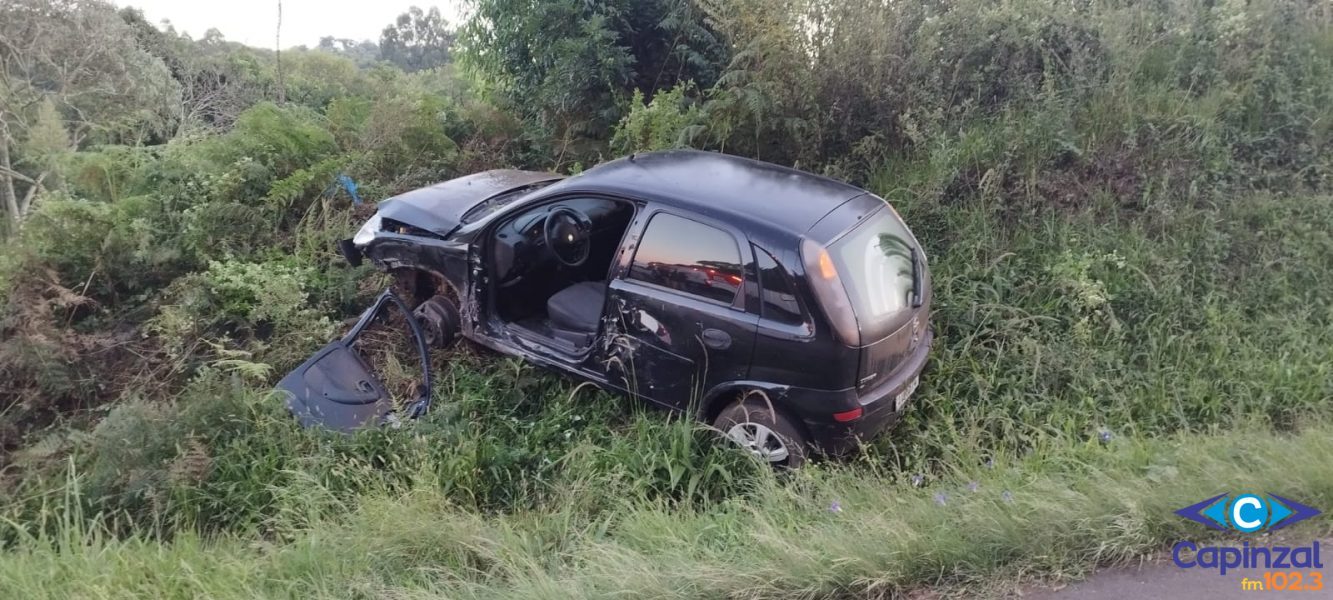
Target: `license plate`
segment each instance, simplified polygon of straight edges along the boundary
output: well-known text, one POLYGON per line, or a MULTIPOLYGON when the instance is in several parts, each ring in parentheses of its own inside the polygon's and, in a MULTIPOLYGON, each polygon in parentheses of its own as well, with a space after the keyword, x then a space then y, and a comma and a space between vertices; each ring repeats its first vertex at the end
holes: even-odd
POLYGON ((919 384, 919 376, 911 381, 895 398, 895 412, 901 411, 917 388, 919 384))

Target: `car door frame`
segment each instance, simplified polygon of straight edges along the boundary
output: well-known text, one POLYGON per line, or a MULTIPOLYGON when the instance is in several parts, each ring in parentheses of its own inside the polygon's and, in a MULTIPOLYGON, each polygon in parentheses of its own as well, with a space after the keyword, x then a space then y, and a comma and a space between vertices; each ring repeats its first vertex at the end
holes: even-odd
POLYGON ((738 381, 747 379, 756 331, 759 325, 757 263, 748 235, 736 226, 671 204, 647 201, 636 216, 622 244, 608 280, 608 296, 604 308, 602 335, 604 353, 602 359, 607 365, 605 375, 608 382, 632 395, 674 410, 689 410, 691 401, 705 402, 704 395, 724 381, 710 382, 713 364, 709 364, 704 376, 693 384, 690 402, 681 402, 639 393, 637 382, 614 377, 610 365, 617 361, 626 363, 627 348, 617 342, 615 337, 625 332, 628 326, 623 320, 624 307, 617 305, 619 293, 629 292, 654 297, 683 310, 715 314, 737 323, 747 331, 743 340, 735 340, 729 369, 725 381, 738 381), (684 291, 629 277, 631 268, 645 234, 658 214, 667 214, 717 229, 730 235, 737 248, 743 273, 741 286, 731 303, 724 303, 684 291))
POLYGON ((521 339, 510 331, 494 312, 495 280, 489 262, 492 238, 500 227, 525 212, 576 198, 598 198, 630 204, 635 212, 616 250, 606 276, 609 284, 625 254, 626 245, 636 230, 641 230, 649 202, 632 196, 592 189, 574 188, 554 191, 502 209, 476 231, 469 246, 466 291, 473 313, 473 340, 500 353, 518 357, 606 386, 628 392, 618 382, 606 376, 605 365, 599 364, 601 340, 605 334, 606 302, 602 308, 603 321, 589 352, 573 358, 559 349, 532 339, 521 339))

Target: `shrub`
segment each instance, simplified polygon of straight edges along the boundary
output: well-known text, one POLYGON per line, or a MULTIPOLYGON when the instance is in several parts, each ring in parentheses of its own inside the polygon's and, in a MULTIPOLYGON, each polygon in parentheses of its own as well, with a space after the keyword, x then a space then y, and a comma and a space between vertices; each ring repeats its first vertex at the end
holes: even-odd
POLYGON ((48 270, 56 274, 55 283, 80 292, 102 303, 113 304, 124 297, 158 287, 190 266, 173 236, 159 229, 160 206, 156 197, 132 197, 113 204, 75 200, 48 198, 26 222, 21 239, 21 249, 16 253, 32 270, 48 270))
POLYGON ((175 282, 167 292, 168 302, 149 326, 161 336, 165 350, 178 359, 186 359, 195 354, 214 355, 208 347, 224 351, 240 351, 243 357, 265 362, 278 368, 294 365, 309 351, 332 336, 332 322, 312 306, 307 289, 311 275, 311 269, 277 262, 257 263, 230 261, 210 263, 207 271, 186 276, 175 282))
POLYGON ((737 3, 702 3, 713 19, 739 50, 703 105, 708 144, 731 152, 828 171, 858 181, 886 158, 906 157, 909 162, 938 161, 939 150, 968 130, 987 130, 996 137, 989 165, 951 165, 934 176, 959 176, 961 181, 942 183, 953 194, 977 194, 979 180, 992 168, 1006 191, 1033 201, 1032 206, 1083 204, 1060 194, 1072 186, 1136 199, 1159 186, 1171 187, 1172 196, 1192 198, 1214 194, 1219 183, 1268 186, 1326 185, 1330 164, 1326 152, 1333 92, 1333 55, 1328 52, 1327 16, 1302 0, 1256 4, 1187 2, 1166 7, 1108 2, 1073 3, 1038 0, 1019 2, 885 3, 857 0, 830 5, 802 0, 747 0, 737 3), (1007 124, 1021 124, 1027 131, 1001 131, 1007 124))
POLYGON ((693 82, 682 82, 670 90, 657 93, 650 102, 645 102, 643 93, 636 90, 630 101, 630 108, 620 122, 611 138, 611 148, 622 154, 686 147, 690 147, 702 128, 702 118, 699 106, 686 96, 694 89, 693 82))
POLYGON ((187 208, 182 215, 183 227, 181 234, 183 247, 201 264, 233 257, 245 257, 266 250, 273 242, 271 223, 257 206, 235 203, 209 202, 187 208))
POLYGON ((429 95, 404 98, 387 98, 375 103, 367 116, 358 148, 364 153, 359 165, 375 179, 403 182, 399 185, 425 184, 448 178, 441 173, 453 165, 459 147, 446 133, 449 106, 443 99, 429 95))
POLYGON ((143 183, 141 179, 147 165, 160 158, 155 149, 149 147, 103 146, 95 149, 73 153, 65 160, 64 171, 69 192, 77 197, 108 202, 113 202, 127 196, 138 193, 143 183))
POLYGON ((206 138, 195 144, 178 145, 169 157, 180 166, 177 178, 187 181, 198 174, 217 176, 206 199, 223 200, 248 204, 266 196, 273 184, 332 155, 336 149, 334 138, 325 127, 322 117, 310 109, 295 106, 279 107, 270 103, 260 103, 241 114, 232 130, 221 136, 206 138))

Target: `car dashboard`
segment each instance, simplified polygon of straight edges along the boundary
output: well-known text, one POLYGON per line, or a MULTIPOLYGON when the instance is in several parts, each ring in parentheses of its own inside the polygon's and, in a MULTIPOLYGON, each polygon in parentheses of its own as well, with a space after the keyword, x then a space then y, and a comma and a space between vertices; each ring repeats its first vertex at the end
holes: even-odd
POLYGON ((623 227, 626 219, 620 218, 628 206, 612 200, 598 198, 576 198, 545 205, 522 213, 502 225, 493 236, 492 267, 497 281, 502 285, 516 281, 532 269, 555 261, 553 254, 547 247, 544 227, 548 214, 557 207, 567 207, 575 209, 587 216, 592 223, 592 237, 597 238, 609 229, 623 227))

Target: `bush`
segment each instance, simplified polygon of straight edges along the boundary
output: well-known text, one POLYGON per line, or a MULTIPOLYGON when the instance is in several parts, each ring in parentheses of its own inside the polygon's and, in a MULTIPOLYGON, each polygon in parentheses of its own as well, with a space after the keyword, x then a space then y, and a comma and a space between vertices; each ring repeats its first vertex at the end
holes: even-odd
POLYGON ((949 120, 966 119, 974 109, 992 114, 1006 104, 1034 101, 1045 93, 1083 94, 1103 84, 1110 62, 1099 33, 1078 12, 1054 3, 1026 2, 1005 5, 986 2, 966 2, 947 6, 939 15, 921 20, 919 28, 908 33, 912 48, 905 75, 911 84, 903 86, 913 112, 923 115, 942 115, 949 120))
POLYGON ((939 187, 951 195, 979 193, 979 180, 993 169, 1004 190, 1034 200, 1032 206, 1082 204, 1059 193, 1072 185, 1129 198, 1151 193, 1154 186, 1170 186, 1171 196, 1216 196, 1221 183, 1249 186, 1326 185, 1328 176, 1327 146, 1333 93, 1333 53, 1328 52, 1327 16, 1302 0, 1258 4, 1189 2, 1164 7, 1110 2, 1072 3, 1041 0, 997 4, 983 1, 936 4, 851 1, 832 6, 801 0, 748 0, 740 3, 704 3, 721 29, 740 48, 703 105, 708 144, 726 151, 818 169, 859 182, 886 159, 939 162, 940 145, 953 145, 963 131, 985 130, 996 136, 988 164, 968 164, 974 153, 965 151, 938 175, 957 178, 939 187), (1015 123, 1027 130, 1004 131, 1015 123))
POLYGON ((143 184, 144 168, 160 158, 159 153, 154 148, 119 146, 103 146, 95 149, 72 153, 67 159, 63 169, 69 192, 77 197, 106 202, 113 202, 130 195, 137 194, 143 184))
POLYGON ((160 231, 155 217, 159 207, 154 197, 133 197, 113 204, 75 200, 47 199, 25 223, 20 251, 15 253, 33 270, 49 270, 56 275, 55 283, 80 292, 100 302, 112 304, 127 296, 160 286, 187 268, 189 264, 173 237, 160 231))
POLYGON ((702 131, 702 119, 699 106, 687 96, 694 89, 693 82, 683 82, 670 90, 657 93, 650 102, 645 102, 642 92, 636 90, 630 101, 630 108, 617 126, 610 142, 612 149, 622 154, 687 147, 692 146, 693 139, 702 131))
POLYGON ((439 97, 422 96, 418 97, 383 99, 374 105, 367 116, 358 147, 364 153, 360 159, 360 167, 374 179, 394 181, 397 185, 424 185, 449 178, 441 173, 450 168, 456 158, 459 146, 446 134, 450 107, 439 97))
POLYGON ((183 228, 181 235, 182 246, 201 264, 234 257, 246 257, 268 250, 273 242, 271 222, 257 206, 235 203, 209 202, 187 208, 182 215, 183 228))
POLYGON ((232 130, 222 136, 205 140, 201 149, 204 155, 223 164, 246 161, 257 166, 254 175, 244 175, 233 193, 242 194, 239 198, 262 197, 266 191, 262 185, 317 162, 332 153, 336 148, 333 137, 326 129, 321 116, 310 109, 299 107, 281 107, 268 103, 260 103, 241 114, 232 130), (261 172, 270 176, 265 180, 257 177, 261 172))
POLYGON ((167 352, 181 361, 196 354, 229 356, 238 351, 241 358, 264 362, 279 369, 293 366, 318 345, 332 337, 333 327, 329 319, 312 306, 307 289, 312 274, 311 269, 277 262, 211 262, 207 271, 186 276, 175 282, 167 292, 168 301, 149 326, 159 335, 167 352))

